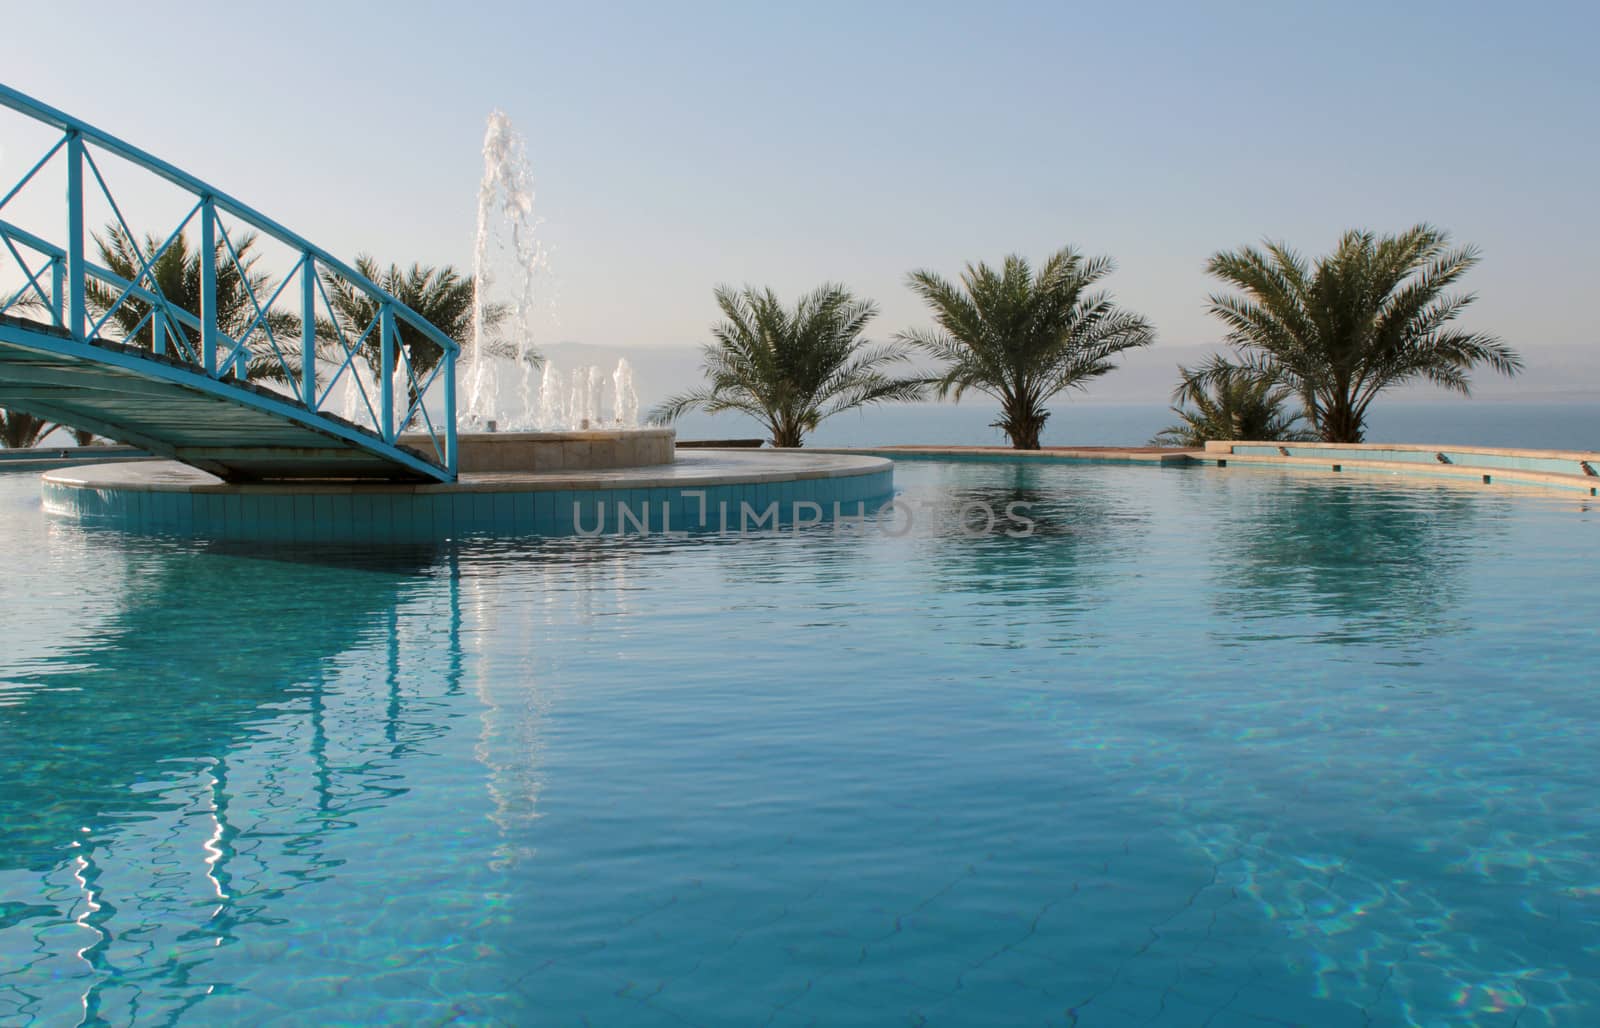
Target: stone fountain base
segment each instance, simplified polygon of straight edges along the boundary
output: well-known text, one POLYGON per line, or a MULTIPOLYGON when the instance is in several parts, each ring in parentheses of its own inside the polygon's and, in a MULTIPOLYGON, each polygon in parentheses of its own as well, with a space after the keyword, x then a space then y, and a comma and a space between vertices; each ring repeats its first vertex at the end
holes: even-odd
MULTIPOLYGON (((457 437, 457 465, 460 473, 571 471, 650 466, 674 463, 676 430, 669 428, 640 428, 547 432, 497 432, 462 434, 457 437)), ((431 443, 419 436, 413 443, 423 449, 431 448, 431 443)))

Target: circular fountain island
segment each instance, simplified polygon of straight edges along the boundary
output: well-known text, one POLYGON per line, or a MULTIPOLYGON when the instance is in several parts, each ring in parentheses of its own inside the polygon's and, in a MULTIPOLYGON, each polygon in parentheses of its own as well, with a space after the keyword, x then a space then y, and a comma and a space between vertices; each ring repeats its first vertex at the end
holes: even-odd
POLYGON ((672 428, 611 426, 563 431, 462 432, 457 438, 457 479, 452 482, 281 481, 233 482, 176 461, 156 460, 67 468, 47 473, 42 481, 45 510, 90 525, 140 533, 233 541, 351 544, 425 543, 474 538, 711 534, 752 535, 860 518, 876 510, 892 496, 892 464, 881 458, 762 449, 677 449, 672 428))
POLYGON ((45 510, 89 524, 135 532, 222 540, 351 543, 431 542, 476 537, 671 535, 682 533, 756 534, 860 517, 877 509, 892 496, 892 464, 883 458, 752 449, 676 451, 672 429, 467 434, 459 438, 459 473, 456 482, 423 484, 320 481, 233 483, 175 461, 128 462, 62 469, 43 476, 45 510))

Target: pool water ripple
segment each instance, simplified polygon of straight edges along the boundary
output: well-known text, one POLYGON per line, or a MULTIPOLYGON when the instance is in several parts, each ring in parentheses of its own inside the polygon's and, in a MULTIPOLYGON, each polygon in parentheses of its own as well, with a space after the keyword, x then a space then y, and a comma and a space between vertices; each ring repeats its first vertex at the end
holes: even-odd
POLYGON ((917 516, 906 535, 821 529, 756 539, 465 541, 450 546, 297 551, 133 538, 47 519, 31 476, 0 476, 0 554, 8 571, 0 703, 0 1024, 189 1023, 1059 1023, 1083 1025, 1578 1025, 1600 1021, 1600 773, 1596 760, 1599 589, 1579 558, 1596 543, 1596 512, 1584 501, 1444 485, 1193 469, 915 461, 898 466, 895 480, 917 516), (1036 535, 968 537, 961 511, 974 502, 1030 504, 1036 535))

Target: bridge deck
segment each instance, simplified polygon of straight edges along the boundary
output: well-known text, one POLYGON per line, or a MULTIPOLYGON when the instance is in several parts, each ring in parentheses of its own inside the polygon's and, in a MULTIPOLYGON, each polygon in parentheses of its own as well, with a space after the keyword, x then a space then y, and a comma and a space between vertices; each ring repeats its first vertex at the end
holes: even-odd
POLYGON ((78 343, 62 330, 30 320, 0 315, 0 408, 21 411, 133 445, 210 472, 229 481, 319 479, 431 480, 434 462, 414 450, 386 446, 375 433, 323 413, 313 414, 289 396, 247 383, 211 379, 185 364, 113 342, 78 343))

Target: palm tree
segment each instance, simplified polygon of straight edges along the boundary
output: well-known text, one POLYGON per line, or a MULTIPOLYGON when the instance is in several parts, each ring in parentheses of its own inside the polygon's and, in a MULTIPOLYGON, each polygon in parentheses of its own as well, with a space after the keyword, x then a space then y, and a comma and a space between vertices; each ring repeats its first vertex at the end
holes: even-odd
POLYGON ((1304 413, 1284 408, 1294 395, 1289 388, 1251 374, 1216 354, 1203 367, 1192 370, 1180 365, 1180 383, 1171 397, 1175 404, 1193 404, 1192 409, 1174 405, 1172 409, 1182 421, 1162 430, 1151 441, 1151 445, 1197 448, 1214 439, 1281 441, 1306 441, 1316 437, 1300 425, 1304 413))
POLYGON ((902 332, 897 338, 924 350, 946 365, 936 382, 939 396, 959 399, 967 389, 976 389, 1001 401, 1001 418, 993 424, 1004 431, 1016 450, 1038 450, 1041 431, 1050 414, 1045 403, 1068 388, 1085 388, 1088 382, 1114 369, 1117 354, 1152 343, 1155 331, 1144 318, 1118 308, 1104 291, 1087 291, 1114 269, 1107 257, 1085 258, 1069 247, 1057 251, 1034 273, 1025 259, 1012 254, 998 271, 983 263, 968 264, 958 286, 925 269, 911 273, 908 284, 932 307, 938 330, 902 332))
POLYGON ((1519 355, 1494 336, 1451 328, 1450 324, 1475 298, 1473 294, 1446 292, 1479 261, 1478 251, 1470 246, 1451 248, 1448 233, 1422 223, 1397 235, 1378 237, 1367 231, 1345 232, 1333 252, 1311 264, 1280 242, 1215 254, 1208 263, 1209 273, 1242 291, 1243 295, 1211 295, 1209 309, 1228 326, 1227 341, 1239 351, 1244 369, 1287 386, 1300 396, 1321 440, 1354 444, 1363 440, 1367 410, 1381 390, 1419 378, 1467 395, 1469 370, 1480 363, 1509 376, 1523 367, 1519 355))
POLYGON ((32 447, 55 427, 51 422, 25 413, 0 410, 0 446, 19 449, 32 447))
POLYGON ((703 368, 710 385, 672 397, 652 411, 654 421, 671 421, 691 409, 742 412, 764 423, 775 447, 802 447, 805 435, 833 414, 881 402, 917 400, 924 395, 925 382, 889 375, 888 369, 909 359, 908 349, 896 343, 870 344, 861 338, 866 326, 878 312, 874 302, 856 299, 843 285, 826 284, 800 298, 791 309, 770 289, 718 287, 714 293, 725 319, 711 329, 716 342, 703 347, 703 368))
MULTIPOLYGON (((94 237, 103 265, 120 277, 161 294, 169 303, 198 317, 201 304, 201 254, 182 233, 157 257, 160 241, 146 234, 141 248, 116 222, 94 237), (148 263, 153 275, 139 278, 148 263)), ((217 324, 220 330, 237 341, 257 319, 256 303, 267 304, 276 285, 270 275, 259 269, 255 233, 244 233, 234 244, 237 262, 219 237, 212 258, 216 280, 217 324)), ((246 378, 286 380, 298 372, 300 317, 286 311, 272 310, 265 318, 284 360, 272 352, 265 329, 258 327, 246 342, 252 354, 246 372, 246 378)), ((139 297, 130 297, 117 306, 112 318, 123 330, 125 344, 152 349, 157 329, 150 323, 139 329, 151 306, 139 297)), ((86 299, 98 318, 113 307, 122 294, 120 289, 91 278, 86 287, 86 299)), ((191 353, 198 357, 201 344, 198 330, 171 323, 173 332, 181 331, 191 353)))

